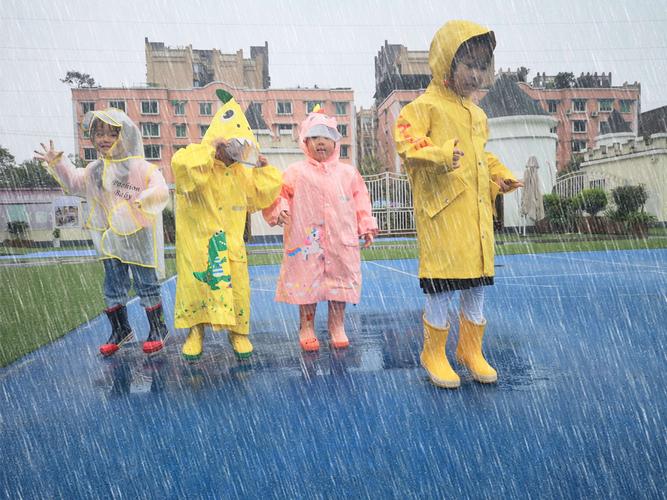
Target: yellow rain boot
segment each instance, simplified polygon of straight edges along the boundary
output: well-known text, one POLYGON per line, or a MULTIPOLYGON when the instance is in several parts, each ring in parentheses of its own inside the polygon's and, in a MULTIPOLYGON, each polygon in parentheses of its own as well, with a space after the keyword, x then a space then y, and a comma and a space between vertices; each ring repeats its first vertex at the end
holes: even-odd
POLYGON ((443 328, 438 328, 432 325, 423 318, 424 330, 424 340, 423 349, 420 357, 421 363, 428 373, 431 382, 438 387, 457 389, 460 385, 460 379, 450 365, 446 355, 445 348, 449 331, 449 327, 443 328))
POLYGON ((182 348, 182 354, 183 358, 189 361, 194 361, 200 358, 203 350, 204 330, 204 324, 199 324, 191 327, 185 342, 182 348))
POLYGON ((228 338, 231 345, 238 359, 242 360, 250 358, 252 354, 253 350, 253 346, 249 339, 249 336, 246 334, 241 334, 230 331, 228 334, 228 338))
POLYGON ((459 342, 456 351, 456 357, 458 362, 465 366, 470 372, 474 380, 483 383, 493 383, 497 381, 497 372, 489 364, 484 357, 482 351, 482 341, 486 324, 477 324, 467 320, 462 314, 460 320, 459 342))

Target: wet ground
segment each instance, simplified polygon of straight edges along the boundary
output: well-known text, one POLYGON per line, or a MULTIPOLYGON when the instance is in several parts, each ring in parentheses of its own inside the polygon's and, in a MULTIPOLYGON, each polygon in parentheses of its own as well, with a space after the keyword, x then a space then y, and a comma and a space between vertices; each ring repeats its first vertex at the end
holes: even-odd
MULTIPOLYGON (((272 302, 278 266, 251 267, 255 355, 249 363, 236 361, 224 335, 208 334, 203 359, 193 364, 182 361, 179 354, 185 331, 175 331, 164 351, 150 358, 140 352, 148 324, 136 300, 128 308, 140 340, 105 360, 96 351, 109 334, 106 318, 99 317, 52 344, 0 371, 0 496, 11 498, 256 498, 444 498, 664 498, 667 487, 667 335, 667 250, 652 250, 497 257, 497 283, 487 293, 488 333, 484 349, 501 376, 498 385, 484 386, 473 382, 462 368, 462 388, 452 391, 431 386, 418 363, 422 298, 416 279, 416 261, 365 261, 363 303, 348 308, 347 327, 352 344, 348 351, 330 352, 326 341, 326 307, 320 306, 316 320, 323 347, 319 353, 303 354, 297 346, 297 308, 272 302)), ((167 320, 172 320, 174 280, 164 285, 167 320)), ((453 328, 448 348, 452 354, 457 331, 453 328)))

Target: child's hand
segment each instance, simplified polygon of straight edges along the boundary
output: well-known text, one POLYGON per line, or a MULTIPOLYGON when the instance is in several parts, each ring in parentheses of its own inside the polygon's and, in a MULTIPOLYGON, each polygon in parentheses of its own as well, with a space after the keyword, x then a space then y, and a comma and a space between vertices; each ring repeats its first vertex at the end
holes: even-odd
POLYGON ((282 227, 291 223, 291 216, 287 210, 282 210, 279 214, 277 220, 277 224, 282 227))
POLYGON ((464 156, 464 154, 463 150, 462 150, 457 147, 459 140, 455 139, 453 152, 452 169, 456 169, 460 167, 460 158, 464 156))
POLYGON ((36 161, 45 162, 49 165, 56 161, 63 155, 63 151, 57 151, 54 145, 53 140, 50 140, 48 149, 43 143, 40 143, 44 151, 40 152, 41 151, 34 150, 35 155, 34 157, 36 161))
POLYGON ((372 233, 366 233, 360 236, 365 240, 363 247, 364 248, 369 248, 372 244, 374 239, 372 233))
POLYGON ((226 165, 229 158, 228 154, 227 156, 226 148, 229 143, 229 141, 223 138, 216 138, 210 143, 215 149, 215 158, 220 161, 223 161, 226 165))
POLYGON ((505 193, 513 189, 524 186, 524 183, 520 180, 510 179, 506 179, 498 178, 496 181, 499 186, 502 193, 505 193))
POLYGON ((268 165, 268 161, 266 157, 265 156, 260 154, 258 157, 258 159, 256 165, 258 167, 263 167, 267 165, 268 165))

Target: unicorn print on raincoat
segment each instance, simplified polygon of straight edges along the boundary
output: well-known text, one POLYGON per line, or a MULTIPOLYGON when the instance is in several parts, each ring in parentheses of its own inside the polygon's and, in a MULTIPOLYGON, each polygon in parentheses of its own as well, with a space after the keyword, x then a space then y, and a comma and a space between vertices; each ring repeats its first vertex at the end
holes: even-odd
POLYGON ((275 300, 295 304, 310 304, 322 301, 359 302, 362 279, 361 280, 359 237, 364 234, 377 232, 377 224, 371 213, 371 205, 367 189, 361 176, 356 168, 339 160, 340 144, 337 140, 332 155, 322 163, 309 156, 304 140, 312 127, 324 126, 336 131, 337 120, 320 112, 312 112, 301 125, 299 139, 300 146, 306 156, 304 160, 290 165, 284 173, 282 190, 278 199, 262 213, 269 224, 276 225, 281 210, 287 210, 291 215, 291 222, 284 230, 284 253, 275 300))

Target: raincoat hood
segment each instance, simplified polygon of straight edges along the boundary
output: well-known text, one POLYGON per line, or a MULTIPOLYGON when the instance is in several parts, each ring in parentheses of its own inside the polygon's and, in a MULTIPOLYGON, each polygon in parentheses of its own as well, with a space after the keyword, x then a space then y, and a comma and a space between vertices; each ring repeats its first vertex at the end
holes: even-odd
POLYGON ((443 81, 451 78, 451 68, 454 57, 457 51, 462 44, 467 41, 478 36, 487 35, 491 38, 492 47, 495 48, 496 43, 494 33, 489 29, 470 21, 458 20, 446 22, 436 33, 430 45, 429 56, 429 64, 433 78, 432 82, 439 86, 443 86, 443 81))
POLYGON ((215 140, 222 138, 231 142, 227 150, 228 154, 235 160, 244 163, 255 164, 259 153, 259 144, 243 111, 232 95, 221 89, 217 89, 216 94, 223 104, 214 116, 202 140, 202 144, 206 144, 212 146, 215 140))
POLYGON ((123 111, 113 108, 108 108, 103 110, 90 111, 85 114, 81 127, 84 131, 92 136, 91 131, 95 120, 99 120, 111 126, 120 128, 119 136, 117 140, 110 149, 106 159, 112 162, 120 162, 132 158, 144 158, 143 143, 140 130, 123 111))
POLYGON ((324 114, 322 109, 317 108, 308 115, 306 119, 301 123, 299 131, 299 144, 302 150, 307 157, 314 160, 310 155, 306 146, 306 139, 309 137, 315 137, 319 136, 326 137, 335 141, 335 146, 332 155, 324 162, 330 162, 339 158, 340 142, 341 136, 337 129, 337 120, 333 117, 324 114))

